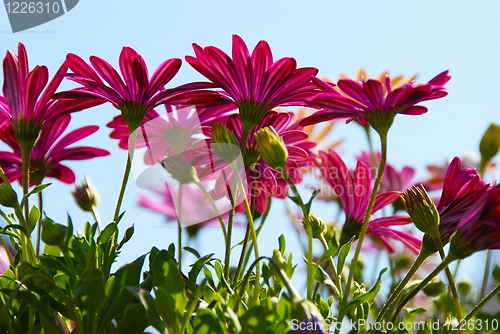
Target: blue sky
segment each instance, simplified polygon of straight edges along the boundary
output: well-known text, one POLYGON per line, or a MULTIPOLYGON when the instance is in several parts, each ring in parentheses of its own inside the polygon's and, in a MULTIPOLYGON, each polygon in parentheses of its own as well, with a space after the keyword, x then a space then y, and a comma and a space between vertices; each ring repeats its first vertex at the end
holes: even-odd
MULTIPOLYGON (((500 95, 500 68, 498 64, 500 25, 498 18, 500 3, 496 1, 484 1, 479 5, 470 1, 351 1, 236 1, 208 0, 200 1, 140 0, 81 0, 73 10, 57 19, 24 32, 12 34, 6 12, 0 9, 0 52, 17 49, 18 41, 26 45, 31 68, 36 64, 46 64, 51 74, 55 73, 67 53, 75 53, 86 59, 91 55, 98 55, 117 67, 119 54, 123 46, 131 46, 145 58, 151 73, 165 59, 193 54, 191 43, 216 46, 230 53, 232 34, 240 34, 251 50, 260 39, 268 41, 276 59, 287 56, 295 57, 299 66, 313 66, 320 70, 319 74, 336 80, 341 71, 353 76, 361 66, 374 76, 385 70, 393 74, 418 75, 417 82, 425 82, 448 68, 452 77, 448 85, 449 96, 441 100, 428 102, 429 112, 422 116, 398 116, 389 135, 389 161, 397 167, 409 165, 417 169, 419 177, 425 177, 427 164, 442 163, 448 158, 459 154, 465 149, 476 151, 482 134, 492 121, 500 124, 500 108, 497 102, 500 95)), ((111 150, 111 156, 86 162, 69 162, 80 180, 87 174, 101 193, 100 213, 104 221, 112 219, 125 164, 126 152, 118 148, 118 142, 109 138, 110 130, 104 126, 118 113, 110 104, 73 114, 72 128, 93 124, 99 125, 102 129, 82 143, 111 150)), ((165 224, 163 217, 137 207, 137 194, 143 192, 130 181, 123 206, 128 211, 121 224, 121 231, 133 223, 137 231, 129 244, 123 248, 118 264, 130 261, 150 250, 152 246, 166 247, 177 239, 175 224, 165 224)), ((78 210, 69 192, 73 187, 56 181, 45 192, 45 210, 50 217, 64 224, 68 212, 79 229, 91 216, 78 210)), ((271 254, 281 232, 287 236, 289 250, 295 251, 295 261, 303 265, 294 233, 281 204, 273 209, 271 218, 262 232, 261 254, 271 254)), ((354 124, 336 126, 331 138, 346 138, 339 151, 353 167, 354 156, 367 146, 360 128, 354 124)), ((221 231, 215 228, 203 232, 193 245, 202 253, 216 252, 216 256, 223 258, 221 231)), ((204 79, 184 61, 181 70, 167 87, 204 79)), ((329 207, 312 207, 327 218, 333 217, 329 207)), ((233 240, 241 240, 243 232, 240 228, 233 240)), ((481 264, 485 254, 480 254, 475 261, 481 264)), ((73 87, 72 83, 64 83, 63 88, 73 87)), ((476 279, 482 275, 468 272, 476 279)), ((193 260, 189 254, 185 261, 193 260)))

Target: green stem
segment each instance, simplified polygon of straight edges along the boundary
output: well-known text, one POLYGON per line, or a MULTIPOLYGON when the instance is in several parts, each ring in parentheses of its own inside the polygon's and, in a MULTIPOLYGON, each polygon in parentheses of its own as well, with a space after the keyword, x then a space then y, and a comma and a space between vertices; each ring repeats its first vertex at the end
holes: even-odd
POLYGON ((121 188, 114 215, 113 221, 118 223, 117 221, 120 214, 120 210, 124 195, 131 169, 134 152, 137 133, 137 130, 136 130, 129 134, 129 145, 127 157, 127 161, 123 179, 121 188))
MULTIPOLYGON (((263 226, 266 220, 269 213, 270 206, 271 202, 271 196, 268 196, 269 200, 268 201, 268 206, 261 220, 260 226, 256 229, 256 233, 257 237, 257 239, 263 226)), ((248 248, 242 268, 246 268, 248 264, 250 257, 251 253, 253 250, 253 243, 250 243, 249 247, 248 248)), ((255 203, 253 200, 252 207, 254 207, 255 203)), ((251 211, 254 212, 254 210, 251 211)))
MULTIPOLYGON (((236 178, 240 192, 243 198, 244 205, 249 227, 250 227, 250 233, 253 244, 254 242, 255 258, 257 259, 259 258, 259 254, 256 234, 252 215, 251 211, 246 195, 245 189, 241 180, 238 168, 234 163, 230 164, 232 168, 236 178)), ((259 295, 260 289, 259 285, 260 275, 260 268, 261 267, 257 266, 256 271, 255 283, 254 298, 254 302, 258 304, 259 302, 259 295)))
MULTIPOLYGON (((448 266, 444 269, 451 289, 457 313, 457 316, 459 324, 461 324, 463 320, 463 316, 458 293, 453 277, 453 276, 448 266)), ((444 261, 446 255, 445 255, 442 242, 440 238, 435 238, 437 239, 434 239, 437 246, 442 261, 444 261)), ((463 334, 463 330, 459 328, 459 334, 463 334)))
POLYGON ((226 243, 225 256, 224 275, 229 282, 230 278, 230 258, 231 252, 232 234, 234 217, 235 209, 235 205, 236 187, 233 183, 233 187, 229 189, 229 195, 231 206, 229 213, 228 223, 228 227, 226 243))
POLYGON ((479 298, 479 299, 483 298, 484 295, 486 291, 488 284, 492 259, 492 250, 488 249, 487 254, 485 270, 483 280, 481 291, 479 298))
POLYGON ((457 259, 451 256, 447 256, 443 261, 435 270, 431 273, 415 288, 405 298, 400 304, 396 310, 391 320, 393 324, 397 318, 399 314, 407 303, 419 292, 436 276, 452 262, 457 259))
POLYGON ((8 246, 6 244, 4 239, 0 235, 0 243, 4 249, 5 253, 6 252, 9 262, 10 266, 13 266, 13 259, 10 251, 9 250, 8 246))
POLYGON ((183 186, 181 183, 179 186, 178 198, 178 202, 177 206, 178 210, 178 217, 177 222, 178 220, 178 258, 179 270, 181 270, 182 252, 182 200, 183 186))
POLYGON ((313 247, 312 240, 313 242, 312 233, 312 228, 311 224, 309 220, 309 211, 305 205, 296 187, 291 180, 288 175, 284 175, 287 181, 295 196, 298 200, 303 213, 303 220, 306 231, 308 237, 307 272, 307 299, 312 301, 313 291, 313 273, 313 247))
POLYGON ((102 230, 102 225, 100 216, 98 211, 96 207, 97 206, 92 206, 92 213, 98 225, 98 230, 100 234, 102 230))
MULTIPOLYGON (((367 231, 377 193, 381 182, 387 159, 387 131, 379 133, 381 141, 381 157, 376 179, 371 195, 370 200, 365 217, 354 256, 351 262, 348 278, 345 288, 343 298, 340 304, 338 321, 342 322, 347 312, 347 301, 350 291, 354 275, 355 269, 356 268, 363 241, 367 231)), ((335 333, 338 334, 341 328, 336 328, 335 333)))
POLYGON ((247 251, 248 242, 250 234, 250 226, 248 223, 247 226, 245 234, 243 241, 242 250, 240 256, 240 257, 237 268, 235 274, 233 283, 233 287, 237 286, 237 282, 241 279, 241 275, 243 274, 242 270, 246 253, 247 251))
MULTIPOLYGON (((331 265, 333 273, 335 280, 335 284, 337 287, 340 294, 340 299, 342 299, 343 298, 342 293, 342 287, 340 277, 337 273, 337 269, 332 256, 330 256, 329 259, 330 267, 331 265)), ((327 243, 324 237, 324 235, 321 235, 319 239, 323 246, 325 250, 325 252, 329 250, 328 244, 327 243)))
MULTIPOLYGON (((22 171, 23 177, 22 175, 23 191, 23 196, 27 195, 29 191, 29 174, 30 160, 31 150, 25 151, 27 150, 22 150, 22 171)), ((24 209, 24 213, 25 217, 26 225, 28 229, 28 234, 31 230, 29 224, 29 203, 28 198, 25 202, 24 209)))
POLYGON ((430 255, 421 251, 410 269, 403 279, 396 288, 391 294, 381 310, 377 316, 376 323, 380 322, 384 317, 386 313, 396 300, 402 292, 408 283, 413 277, 421 266, 430 255))
POLYGON ((209 201, 214 211, 218 218, 223 233, 225 244, 227 241, 227 235, 224 222, 220 213, 212 197, 203 185, 199 180, 194 181, 194 182, 202 191, 206 197, 209 201))
POLYGON ((38 221, 37 237, 36 250, 36 254, 37 256, 40 255, 40 245, 42 228, 41 224, 43 211, 43 199, 42 192, 39 192, 38 195, 39 205, 40 217, 38 221))
POLYGON ((494 289, 477 305, 474 308, 465 318, 465 322, 469 321, 474 315, 478 312, 493 298, 499 293, 500 293, 500 284, 494 289))

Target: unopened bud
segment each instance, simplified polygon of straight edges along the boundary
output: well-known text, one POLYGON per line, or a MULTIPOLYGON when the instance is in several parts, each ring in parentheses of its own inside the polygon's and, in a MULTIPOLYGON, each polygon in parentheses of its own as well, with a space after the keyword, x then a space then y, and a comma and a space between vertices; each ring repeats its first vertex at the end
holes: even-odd
MULTIPOLYGON (((311 223, 312 233, 312 237, 316 239, 319 239, 327 233, 327 227, 324 221, 317 215, 313 213, 312 213, 308 215, 309 221, 310 225, 311 223)), ((301 222, 304 224, 303 220, 301 222)))
POLYGON ((469 277, 464 277, 457 283, 457 287, 460 292, 464 295, 466 295, 471 291, 473 284, 473 283, 469 277))
POLYGON ((271 126, 259 130, 255 134, 256 141, 261 155, 261 159, 265 161, 270 167, 282 171, 284 171, 286 164, 288 160, 288 151, 282 137, 280 137, 274 128, 271 126))
POLYGON ((66 226, 58 224, 47 218, 42 221, 42 239, 45 244, 53 246, 57 246, 62 249, 66 232, 66 226))
POLYGON ((279 250, 275 249, 274 248, 272 258, 278 265, 281 269, 285 269, 286 267, 286 261, 279 250))
POLYGON ((485 170, 484 169, 486 165, 492 158, 498 154, 500 147, 500 127, 493 123, 492 123, 486 131, 481 140, 479 148, 481 155, 481 170, 485 170))
POLYGON ((294 332, 305 334, 305 333, 316 334, 326 334, 328 333, 325 326, 325 321, 315 304, 310 301, 303 299, 294 309, 292 312, 292 318, 296 319, 300 322, 301 326, 294 332))
POLYGON ((6 207, 10 207, 12 208, 18 205, 18 200, 16 192, 10 187, 4 184, 0 184, 0 204, 6 207))
POLYGON ((446 285, 437 278, 433 278, 427 285, 423 290, 423 291, 427 296, 432 297, 436 297, 438 296, 445 291, 446 291, 446 285))
POLYGON ((407 192, 401 195, 401 199, 406 210, 416 227, 421 231, 428 234, 435 239, 440 239, 439 226, 440 218, 439 213, 433 201, 427 193, 423 185, 420 185, 407 189, 407 192))
POLYGON ((212 125, 211 133, 212 137, 212 146, 215 153, 218 157, 227 162, 231 163, 236 160, 236 159, 240 153, 239 147, 239 143, 238 143, 234 133, 228 128, 224 125, 220 123, 216 123, 212 125))
POLYGON ((93 210, 98 204, 100 200, 100 196, 98 191, 92 184, 89 178, 85 177, 83 183, 80 185, 75 185, 75 188, 72 193, 77 203, 81 209, 85 211, 92 212, 93 210))
POLYGON ((196 174, 196 170, 182 157, 182 153, 181 154, 170 157, 163 160, 163 166, 171 176, 181 184, 187 184, 193 182, 197 180, 196 174))

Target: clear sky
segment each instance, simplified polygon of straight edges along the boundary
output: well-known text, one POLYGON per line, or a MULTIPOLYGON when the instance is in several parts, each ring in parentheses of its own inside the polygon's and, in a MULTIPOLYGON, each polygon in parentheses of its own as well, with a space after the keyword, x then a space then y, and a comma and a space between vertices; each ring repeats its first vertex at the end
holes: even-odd
MULTIPOLYGON (((249 1, 196 0, 184 1, 156 0, 81 0, 73 10, 51 22, 16 34, 11 33, 6 12, 0 8, 0 52, 17 49, 17 42, 23 42, 27 49, 30 65, 45 64, 53 75, 68 53, 75 53, 86 59, 91 55, 100 56, 116 67, 122 46, 131 46, 145 58, 151 74, 163 60, 193 55, 191 43, 216 46, 230 53, 232 34, 240 34, 251 50, 259 40, 269 41, 275 59, 287 56, 295 57, 299 66, 313 66, 320 70, 319 75, 337 80, 341 71, 353 76, 363 66, 372 77, 387 69, 391 74, 418 75, 417 82, 425 82, 448 68, 452 77, 448 85, 449 96, 441 100, 428 102, 429 112, 422 116, 398 116, 389 135, 389 161, 397 167, 409 165, 417 169, 419 177, 426 177, 425 165, 440 163, 466 149, 476 152, 482 134, 492 121, 500 124, 500 86, 499 82, 500 24, 500 1, 483 1, 479 4, 471 1, 348 1, 283 0, 249 1)), ((119 149, 117 141, 109 138, 110 130, 104 126, 119 112, 108 103, 99 107, 74 114, 71 128, 94 124, 102 128, 82 143, 111 150, 112 156, 81 162, 68 162, 80 181, 87 174, 101 193, 100 213, 104 221, 111 221, 126 161, 126 152, 119 149)), ((175 224, 166 224, 162 216, 137 207, 137 194, 143 192, 130 181, 123 205, 127 212, 121 224, 121 231, 135 223, 136 233, 120 255, 118 265, 133 260, 153 247, 165 248, 177 239, 175 224)), ((67 212, 71 215, 76 226, 82 230, 85 220, 93 218, 75 205, 69 191, 74 187, 56 182, 44 192, 47 215, 64 224, 67 212)), ((288 250, 295 251, 295 262, 303 266, 295 236, 281 204, 274 208, 261 236, 261 254, 271 255, 280 234, 286 233, 288 250)), ((367 146, 361 128, 354 124, 336 126, 331 138, 346 138, 339 152, 353 167, 354 156, 367 146)), ((193 245, 202 253, 216 252, 216 257, 223 258, 222 234, 218 228, 203 231, 193 245)), ((181 70, 167 87, 171 87, 192 81, 203 81, 203 77, 184 61, 181 70)), ((334 215, 327 208, 317 206, 327 220, 334 215)), ((238 228, 234 240, 241 240, 243 231, 238 228)), ((477 255, 477 263, 483 263, 484 254, 477 255)), ((477 279, 482 273, 467 273, 477 279)), ((63 88, 73 87, 72 83, 64 83, 63 88)), ((194 259, 186 254, 186 262, 194 259)))

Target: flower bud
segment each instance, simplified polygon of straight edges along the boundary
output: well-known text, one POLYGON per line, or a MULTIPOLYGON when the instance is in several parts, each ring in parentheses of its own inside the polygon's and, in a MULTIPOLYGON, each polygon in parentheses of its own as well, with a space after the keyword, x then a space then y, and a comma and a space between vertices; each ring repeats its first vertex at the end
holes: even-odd
POLYGON ((45 244, 58 247, 62 249, 64 245, 64 240, 66 232, 66 227, 60 224, 58 224, 47 218, 42 221, 42 239, 45 244))
POLYGON ((80 186, 76 185, 72 193, 77 203, 81 209, 88 212, 92 212, 93 210, 98 204, 100 200, 100 196, 98 191, 92 184, 89 178, 85 177, 83 182, 80 186))
POLYGON ((224 125, 220 123, 214 123, 211 128, 212 142, 212 146, 215 153, 218 157, 227 162, 231 163, 236 160, 236 159, 240 153, 239 144, 236 138, 234 133, 224 125))
POLYGON ((309 334, 328 334, 325 325, 325 321, 315 304, 307 300, 303 299, 294 309, 292 312, 292 318, 298 320, 300 324, 299 328, 294 333, 309 334))
POLYGON ((278 265, 281 269, 285 269, 286 267, 286 261, 285 259, 279 250, 275 249, 274 248, 272 258, 278 265))
POLYGON ((421 231, 428 234, 435 239, 440 239, 439 226, 440 218, 439 213, 433 201, 427 193, 423 185, 420 185, 407 189, 407 192, 401 195, 401 199, 406 210, 416 227, 421 231))
POLYGON ((4 184, 0 184, 0 204, 6 207, 10 207, 12 208, 18 205, 18 200, 16 192, 10 187, 4 184))
MULTIPOLYGON (((324 221, 317 215, 313 213, 310 213, 308 217, 311 225, 312 231, 312 237, 316 239, 321 239, 322 235, 323 237, 327 231, 327 227, 324 221)), ((304 222, 302 221, 301 221, 304 227, 305 228, 304 222)))
POLYGON ((193 182, 197 180, 196 171, 183 157, 181 153, 178 155, 172 156, 164 159, 162 163, 163 166, 171 176, 181 184, 187 184, 193 182))
POLYGON ((423 290, 423 291, 427 296, 432 297, 436 297, 438 296, 445 291, 446 291, 446 285, 442 282, 437 277, 433 279, 432 279, 423 290))
POLYGON ((471 290, 473 285, 473 283, 470 278, 466 277, 463 277, 457 284, 457 288, 463 295, 467 295, 471 290))
POLYGON ((255 133, 255 137, 258 145, 261 156, 261 159, 265 161, 270 167, 284 172, 286 164, 288 160, 288 151, 282 137, 280 137, 274 128, 271 126, 261 129, 255 133))
POLYGON ((492 123, 486 131, 481 140, 479 148, 481 155, 481 170, 483 170, 486 165, 492 158, 498 154, 500 147, 500 127, 493 123, 492 123))

